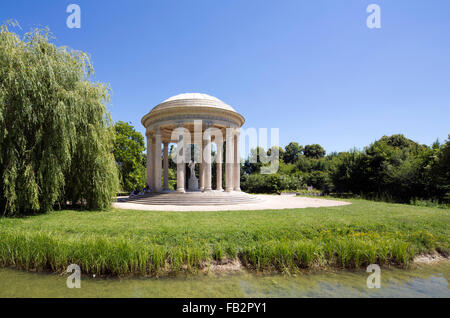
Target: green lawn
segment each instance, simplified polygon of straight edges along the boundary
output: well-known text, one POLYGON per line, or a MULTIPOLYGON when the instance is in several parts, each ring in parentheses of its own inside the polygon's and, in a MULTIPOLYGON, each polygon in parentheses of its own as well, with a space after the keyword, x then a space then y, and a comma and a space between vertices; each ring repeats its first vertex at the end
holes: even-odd
POLYGON ((335 266, 345 268, 361 267, 371 263, 407 265, 415 254, 436 250, 447 255, 450 249, 450 209, 443 209, 384 203, 360 200, 347 200, 353 203, 349 206, 284 210, 214 212, 156 212, 121 210, 116 209, 104 212, 59 211, 41 215, 22 218, 0 218, 0 265, 5 266, 11 265, 28 270, 41 270, 64 271, 68 264, 77 263, 85 273, 116 275, 134 273, 152 275, 164 272, 194 271, 211 261, 238 257, 247 267, 260 270, 294 271, 300 268, 335 266))

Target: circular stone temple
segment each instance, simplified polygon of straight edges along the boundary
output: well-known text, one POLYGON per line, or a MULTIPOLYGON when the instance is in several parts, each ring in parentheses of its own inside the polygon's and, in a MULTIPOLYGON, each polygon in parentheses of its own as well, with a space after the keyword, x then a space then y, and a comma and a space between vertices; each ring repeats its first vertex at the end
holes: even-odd
POLYGON ((245 120, 243 116, 235 111, 231 106, 210 95, 197 93, 187 93, 174 96, 156 106, 142 118, 142 123, 146 129, 147 145, 147 183, 153 193, 169 192, 169 148, 169 143, 176 143, 176 154, 173 158, 177 166, 177 192, 195 191, 209 192, 213 190, 222 191, 222 164, 225 163, 225 192, 240 191, 240 174, 239 131, 245 120), (212 185, 212 162, 216 162, 216 184, 212 185), (215 158, 212 158, 212 143, 216 144, 215 158), (195 164, 199 165, 199 178, 195 176, 195 164), (186 180, 186 169, 190 169, 190 178, 186 180), (225 159, 222 154, 225 145, 225 159), (163 157, 162 161, 157 159, 163 157), (162 155, 162 145, 164 146, 162 155))

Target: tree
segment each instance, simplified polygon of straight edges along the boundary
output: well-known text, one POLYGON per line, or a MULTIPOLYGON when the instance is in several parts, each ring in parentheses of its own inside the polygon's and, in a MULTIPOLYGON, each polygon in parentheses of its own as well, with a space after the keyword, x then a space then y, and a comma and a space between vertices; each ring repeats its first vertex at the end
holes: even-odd
POLYGON ((295 162, 299 157, 302 153, 303 149, 303 147, 296 142, 291 142, 285 147, 284 160, 285 163, 295 163, 295 162))
POLYGON ((354 149, 349 152, 341 152, 335 159, 337 162, 330 174, 330 175, 335 191, 339 193, 345 193, 350 192, 355 194, 359 194, 365 190, 366 188, 365 164, 364 159, 365 154, 361 151, 354 149))
POLYGON ((338 155, 338 161, 331 174, 334 187, 337 192, 350 192, 375 198, 403 202, 409 202, 413 199, 418 198, 428 199, 433 198, 442 199, 445 187, 439 188, 445 181, 436 179, 436 175, 443 175, 444 168, 437 165, 441 151, 437 145, 430 147, 419 144, 400 135, 392 136, 384 136, 369 146, 362 152, 355 151, 338 155))
POLYGON ((87 55, 83 52, 71 50, 63 47, 59 48, 50 42, 49 30, 35 30, 25 35, 23 39, 8 30, 8 25, 2 25, 0 31, 0 213, 7 215, 17 215, 27 212, 43 212, 66 205, 66 202, 79 203, 90 210, 109 207, 118 187, 117 171, 112 152, 114 134, 112 128, 110 116, 106 108, 110 92, 109 88, 100 83, 92 83, 89 79, 94 70, 87 55))
POLYGON ((247 174, 260 173, 263 163, 267 162, 267 153, 264 148, 258 146, 258 147, 250 150, 249 157, 244 163, 243 171, 247 174))
POLYGON ((379 196, 386 196, 398 201, 407 202, 414 197, 423 197, 425 194, 424 183, 418 178, 422 173, 423 167, 423 163, 420 159, 421 154, 430 150, 428 146, 422 146, 415 142, 406 138, 402 135, 394 135, 390 136, 384 136, 365 149, 366 179, 367 185, 365 191, 369 193, 374 193, 379 196))
POLYGON ((145 144, 143 135, 135 130, 133 126, 128 123, 118 121, 114 126, 115 132, 114 155, 119 172, 121 188, 126 191, 131 191, 135 189, 142 189, 145 185, 146 171, 146 167, 144 163, 143 152, 145 149, 145 144))
POLYGON ((395 135, 388 136, 384 136, 374 143, 375 144, 385 144, 392 147, 397 148, 403 149, 408 148, 418 148, 420 145, 415 142, 414 141, 407 138, 404 135, 400 134, 393 134, 395 135))
POLYGON ((306 145, 303 152, 306 157, 313 158, 321 158, 325 156, 326 152, 319 144, 314 144, 312 145, 306 145))
POLYGON ((332 183, 329 176, 327 172, 321 171, 312 171, 311 173, 303 174, 303 178, 307 184, 308 185, 312 186, 316 189, 322 190, 324 192, 328 193, 332 187, 332 183))
POLYGON ((428 174, 430 177, 431 184, 430 187, 432 187, 436 196, 440 198, 445 197, 450 200, 450 133, 446 142, 438 148, 437 148, 433 154, 432 160, 428 167, 428 174))
POLYGON ((278 149, 278 157, 280 161, 284 161, 285 150, 281 147, 277 146, 272 146, 272 147, 268 149, 267 154, 268 157, 271 157, 273 149, 278 149))

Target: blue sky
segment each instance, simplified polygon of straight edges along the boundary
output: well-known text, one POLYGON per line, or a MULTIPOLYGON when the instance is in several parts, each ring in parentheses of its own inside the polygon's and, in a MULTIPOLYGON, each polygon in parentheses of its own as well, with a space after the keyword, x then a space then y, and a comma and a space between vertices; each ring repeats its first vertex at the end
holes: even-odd
POLYGON ((0 22, 15 18, 25 31, 36 26, 49 26, 56 37, 55 43, 88 52, 92 57, 96 73, 95 80, 109 83, 113 91, 111 110, 113 119, 130 122, 144 133, 139 120, 153 107, 170 96, 186 92, 200 92, 214 95, 232 106, 246 117, 245 127, 280 127, 280 144, 284 146, 291 141, 307 144, 319 143, 328 151, 344 151, 354 147, 361 148, 386 134, 402 133, 419 143, 430 144, 438 137, 442 142, 450 132, 450 1, 446 0, 370 0, 316 0, 312 1, 208 0, 108 1, 54 0, 31 1, 16 0, 0 2, 0 22), (69 29, 66 25, 66 8, 71 2, 81 6, 81 29, 69 29), (366 7, 372 3, 380 4, 382 29, 368 29, 366 7))

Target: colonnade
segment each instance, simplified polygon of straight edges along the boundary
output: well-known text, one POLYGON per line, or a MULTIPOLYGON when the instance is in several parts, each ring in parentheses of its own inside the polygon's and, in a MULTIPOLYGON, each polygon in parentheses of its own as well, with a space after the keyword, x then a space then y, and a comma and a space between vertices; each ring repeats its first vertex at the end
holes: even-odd
MULTIPOLYGON (((169 191, 169 185, 168 181, 169 177, 169 141, 177 143, 177 184, 176 191, 182 193, 190 189, 185 189, 186 177, 186 150, 192 142, 192 140, 185 140, 185 135, 180 133, 177 140, 163 139, 160 127, 147 132, 147 182, 152 192, 156 193, 169 191), (162 176, 162 168, 164 172, 162 176)), ((211 134, 206 130, 202 132, 202 136, 197 144, 200 148, 199 173, 199 190, 206 192, 212 191, 212 142, 216 144, 216 190, 223 191, 222 183, 223 147, 224 146, 223 139, 215 136, 213 140, 211 134)), ((240 144, 240 138, 239 128, 227 128, 225 142, 226 151, 225 166, 225 192, 240 191, 240 154, 239 150, 240 144)))

